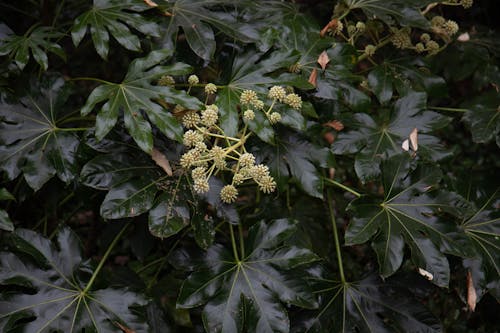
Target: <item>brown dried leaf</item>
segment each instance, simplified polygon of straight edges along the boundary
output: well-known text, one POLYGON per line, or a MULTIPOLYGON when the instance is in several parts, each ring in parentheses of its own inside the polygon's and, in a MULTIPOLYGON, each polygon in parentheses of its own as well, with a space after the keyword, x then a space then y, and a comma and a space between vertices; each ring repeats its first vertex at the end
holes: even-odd
POLYGON ((129 328, 116 321, 112 322, 125 333, 136 333, 136 331, 129 328))
POLYGON ((429 272, 421 268, 418 268, 418 270, 419 274, 420 274, 427 279, 427 280, 432 281, 434 277, 432 276, 434 275, 429 272))
POLYGON ((344 129, 344 126, 342 122, 338 120, 333 120, 323 124, 323 126, 331 127, 332 128, 336 130, 336 131, 340 131, 344 129))
POLYGON ((471 272, 469 270, 467 273, 467 303, 469 308, 473 313, 475 310, 477 300, 477 296, 471 272))
POLYGON ((335 140, 335 136, 331 132, 327 132, 323 134, 323 137, 326 142, 331 145, 335 140))
POLYGON ((310 83, 315 87, 317 86, 317 70, 318 69, 314 68, 311 73, 309 78, 308 81, 310 83))
POLYGON ((329 57, 326 51, 323 51, 319 56, 317 60, 318 64, 320 65, 323 70, 325 70, 327 65, 330 61, 329 57))
POLYGON ((337 26, 338 22, 338 20, 337 19, 333 19, 326 25, 323 28, 320 32, 320 36, 323 37, 325 36, 329 29, 330 30, 335 30, 337 26))
POLYGON ((155 148, 153 148, 151 156, 155 163, 163 169, 167 174, 167 175, 172 176, 173 174, 170 164, 168 160, 165 155, 155 148))
POLYGON ((418 129, 416 128, 414 128, 411 133, 410 132, 409 139, 411 144, 412 150, 416 152, 418 149, 418 129))
POLYGON ((409 140, 407 139, 403 141, 402 145, 402 149, 405 151, 409 151, 409 140))
POLYGON ((157 5, 154 1, 150 0, 143 0, 147 5, 153 8, 158 7, 158 3, 157 5))

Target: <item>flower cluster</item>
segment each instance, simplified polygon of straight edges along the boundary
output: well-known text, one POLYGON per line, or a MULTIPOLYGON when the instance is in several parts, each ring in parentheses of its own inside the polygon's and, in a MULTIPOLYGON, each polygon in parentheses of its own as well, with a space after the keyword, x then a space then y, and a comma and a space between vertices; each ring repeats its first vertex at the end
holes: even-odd
MULTIPOLYGON (((276 190, 276 182, 270 174, 269 169, 266 165, 256 163, 256 157, 247 151, 245 145, 246 140, 251 136, 253 132, 247 132, 247 124, 235 137, 227 136, 218 125, 219 117, 219 108, 214 104, 204 106, 204 110, 196 111, 189 111, 183 115, 182 123, 186 128, 183 138, 183 143, 187 150, 181 157, 180 163, 183 168, 191 170, 194 191, 198 193, 207 193, 210 188, 209 181, 210 177, 219 173, 232 173, 232 181, 221 189, 220 196, 221 200, 226 203, 236 202, 238 195, 237 186, 246 181, 252 181, 257 184, 260 190, 265 193, 270 193, 276 190)), ((263 112, 271 124, 281 121, 281 114, 273 110, 275 103, 282 103, 299 110, 303 104, 300 96, 280 86, 275 86, 269 89, 267 97, 270 102, 270 106, 266 108, 266 103, 260 99, 254 90, 244 90, 240 96, 240 103, 246 109, 242 115, 245 122, 255 120, 255 112, 263 112)), ((208 94, 216 93, 216 87, 207 84, 204 91, 208 94)))

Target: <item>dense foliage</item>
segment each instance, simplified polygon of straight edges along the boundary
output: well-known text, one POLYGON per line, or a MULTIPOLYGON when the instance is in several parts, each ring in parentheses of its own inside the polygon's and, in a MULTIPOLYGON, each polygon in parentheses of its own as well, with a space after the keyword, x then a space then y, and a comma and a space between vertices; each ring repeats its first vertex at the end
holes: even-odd
POLYGON ((0 332, 496 332, 500 295, 500 93, 500 41, 494 20, 495 1, 361 0, 317 1, 142 0, 44 1, 0 2, 0 332))

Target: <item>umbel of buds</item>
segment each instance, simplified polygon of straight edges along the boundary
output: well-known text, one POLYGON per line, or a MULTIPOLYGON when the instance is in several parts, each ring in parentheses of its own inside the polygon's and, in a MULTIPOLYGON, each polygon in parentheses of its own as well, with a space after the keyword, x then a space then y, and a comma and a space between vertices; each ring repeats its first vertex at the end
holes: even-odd
MULTIPOLYGON (((182 122, 186 129, 183 138, 183 143, 187 150, 181 157, 180 162, 181 166, 190 171, 193 182, 193 190, 198 193, 206 193, 210 190, 209 180, 212 176, 221 173, 232 174, 231 183, 223 187, 220 193, 221 200, 226 203, 235 202, 238 196, 237 186, 247 181, 252 181, 257 184, 260 190, 265 193, 270 193, 276 190, 276 182, 270 174, 268 166, 261 164, 257 164, 255 156, 246 149, 245 144, 247 140, 254 133, 248 130, 248 122, 254 121, 256 112, 263 112, 271 124, 275 124, 281 120, 281 114, 273 109, 276 103, 283 103, 294 109, 301 109, 302 103, 300 96, 279 86, 273 86, 269 91, 267 97, 270 106, 266 108, 266 103, 258 97, 257 92, 250 90, 244 90, 239 97, 242 110, 243 125, 236 136, 228 136, 219 125, 219 109, 215 104, 205 105, 204 110, 194 111, 189 111, 182 117, 182 122)), ((217 86, 208 83, 205 87, 205 94, 216 94, 217 86)), ((191 79, 193 85, 195 80, 191 79)))

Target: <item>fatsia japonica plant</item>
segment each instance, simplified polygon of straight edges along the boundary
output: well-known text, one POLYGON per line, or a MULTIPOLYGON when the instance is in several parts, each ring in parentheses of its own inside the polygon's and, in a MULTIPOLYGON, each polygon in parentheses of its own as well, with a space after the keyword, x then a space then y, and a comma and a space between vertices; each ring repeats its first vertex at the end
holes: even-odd
POLYGON ((0 332, 259 332, 497 332, 500 297, 500 56, 496 1, 340 0, 336 1, 118 0, 0 2, 0 332))

